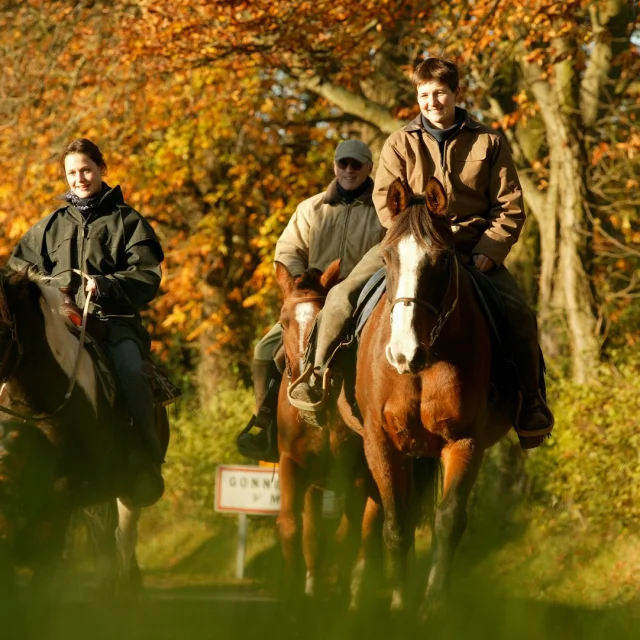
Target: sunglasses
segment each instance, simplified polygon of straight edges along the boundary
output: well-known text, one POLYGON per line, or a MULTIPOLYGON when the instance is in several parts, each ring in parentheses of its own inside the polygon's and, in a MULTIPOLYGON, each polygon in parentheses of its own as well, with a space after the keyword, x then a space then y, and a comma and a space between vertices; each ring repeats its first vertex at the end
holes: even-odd
POLYGON ((357 171, 363 168, 363 163, 353 159, 347 158, 349 159, 342 159, 337 162, 338 166, 343 170, 347 169, 347 167, 351 166, 353 170, 357 171))

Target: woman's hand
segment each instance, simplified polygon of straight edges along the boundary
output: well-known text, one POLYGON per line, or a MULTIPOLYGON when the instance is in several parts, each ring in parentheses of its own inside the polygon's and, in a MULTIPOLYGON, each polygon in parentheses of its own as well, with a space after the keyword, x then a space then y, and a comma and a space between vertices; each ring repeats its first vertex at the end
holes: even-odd
POLYGON ((496 265, 494 261, 487 257, 481 254, 473 254, 473 260, 474 266, 480 271, 484 273, 494 269, 496 265))
POLYGON ((94 294, 96 294, 98 290, 96 282, 94 278, 88 278, 87 280, 85 289, 87 293, 94 294))

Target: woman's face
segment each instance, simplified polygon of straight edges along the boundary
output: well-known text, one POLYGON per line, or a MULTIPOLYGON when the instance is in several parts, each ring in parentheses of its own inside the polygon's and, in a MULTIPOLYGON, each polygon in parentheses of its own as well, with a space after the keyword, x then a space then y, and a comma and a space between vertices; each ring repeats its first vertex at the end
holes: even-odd
POLYGON ((70 188, 73 193, 80 198, 87 198, 97 194, 101 191, 103 169, 87 156, 79 153, 74 153, 67 155, 64 161, 66 177, 70 188))

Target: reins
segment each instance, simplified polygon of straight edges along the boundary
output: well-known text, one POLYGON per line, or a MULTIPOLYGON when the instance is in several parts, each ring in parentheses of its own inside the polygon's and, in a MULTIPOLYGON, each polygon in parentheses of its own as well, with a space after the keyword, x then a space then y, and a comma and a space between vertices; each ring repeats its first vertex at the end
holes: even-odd
POLYGON ((455 264, 450 268, 448 285, 439 308, 428 302, 416 297, 400 297, 395 299, 391 304, 390 314, 392 314, 394 308, 397 304, 402 303, 406 306, 410 304, 414 304, 423 308, 433 314, 436 318, 436 322, 430 333, 429 339, 430 343, 429 348, 432 348, 442 331, 448 318, 453 312, 457 306, 459 295, 459 268, 458 259, 454 252, 453 263, 455 264), (455 271, 455 296, 451 305, 447 311, 443 313, 444 306, 451 288, 454 269, 455 271))

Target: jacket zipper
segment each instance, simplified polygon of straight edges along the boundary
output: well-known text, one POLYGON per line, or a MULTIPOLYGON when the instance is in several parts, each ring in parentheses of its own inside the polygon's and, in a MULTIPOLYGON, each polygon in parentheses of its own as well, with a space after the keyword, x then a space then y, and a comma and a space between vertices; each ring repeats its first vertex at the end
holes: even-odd
POLYGON ((346 245, 346 239, 349 220, 351 213, 352 208, 355 203, 349 203, 347 207, 347 213, 345 219, 340 246, 339 254, 339 258, 341 262, 341 267, 340 271, 342 272, 343 256, 344 249, 346 245))
MULTIPOLYGON (((79 255, 79 263, 78 268, 82 271, 84 264, 84 256, 86 244, 86 237, 88 230, 87 224, 88 220, 83 218, 82 225, 82 232, 81 245, 79 255)), ((86 300, 85 285, 84 278, 80 275, 80 289, 82 293, 82 299, 83 305, 86 300)))

